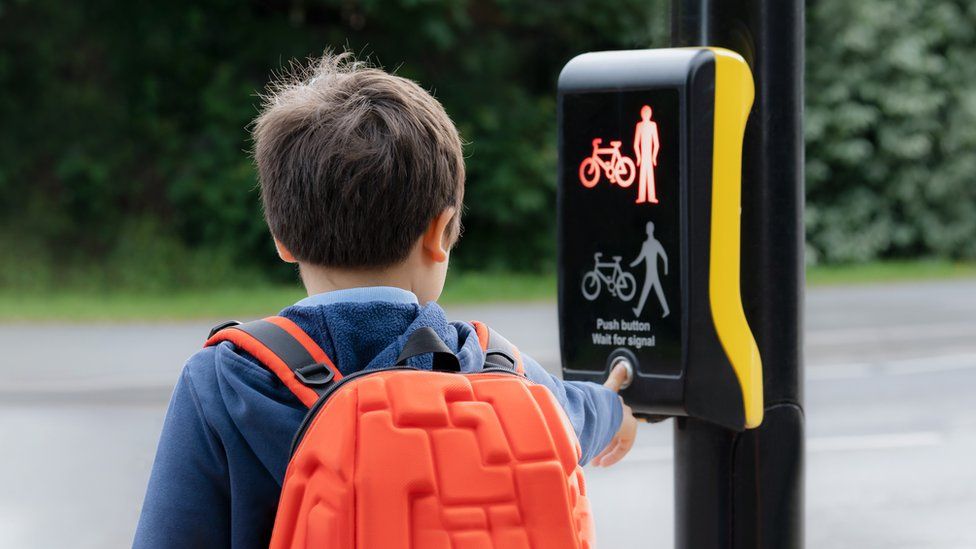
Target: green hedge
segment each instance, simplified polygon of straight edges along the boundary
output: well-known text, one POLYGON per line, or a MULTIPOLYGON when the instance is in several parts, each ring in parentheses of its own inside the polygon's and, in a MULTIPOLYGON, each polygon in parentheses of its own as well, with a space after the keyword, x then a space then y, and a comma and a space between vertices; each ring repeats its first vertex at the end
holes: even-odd
MULTIPOLYGON (((551 270, 554 259, 555 82, 560 66, 582 51, 666 45, 668 24, 667 1, 525 0, 174 0, 167 2, 0 0, 0 286, 55 284, 150 287, 205 284, 213 280, 291 279, 291 268, 277 263, 261 218, 246 130, 259 102, 255 95, 286 62, 332 48, 349 48, 432 89, 458 123, 465 141, 469 173, 465 236, 455 261, 466 269, 551 270)), ((837 262, 924 255, 976 257, 976 154, 976 74, 971 63, 976 14, 970 3, 915 0, 820 0, 809 7, 807 100, 809 257, 814 261, 837 262)))
POLYGON ((814 262, 849 262, 880 258, 931 256, 960 259, 976 259, 976 68, 973 61, 976 45, 976 4, 970 1, 890 0, 817 0, 808 12, 806 114, 808 259, 814 262))
POLYGON ((104 286, 206 283, 210 270, 213 276, 291 278, 292 270, 277 263, 260 214, 247 130, 259 102, 256 94, 291 58, 303 58, 329 48, 353 50, 433 90, 456 121, 465 140, 469 174, 465 239, 456 256, 462 268, 544 270, 553 264, 555 134, 553 89, 560 66, 584 50, 642 47, 664 36, 668 21, 652 1, 626 0, 613 5, 593 0, 464 2, 455 0, 313 1, 174 0, 164 3, 108 1, 0 0, 0 211, 0 245, 4 257, 17 256, 19 265, 0 268, 0 284, 69 278, 74 283, 104 286))

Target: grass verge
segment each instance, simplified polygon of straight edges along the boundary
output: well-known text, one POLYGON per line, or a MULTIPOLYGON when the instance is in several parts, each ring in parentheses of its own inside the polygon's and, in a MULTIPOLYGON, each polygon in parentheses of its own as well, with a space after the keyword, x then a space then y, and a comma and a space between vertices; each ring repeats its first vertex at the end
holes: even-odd
POLYGON ((879 284, 910 281, 976 278, 976 263, 958 263, 934 260, 917 260, 913 261, 888 261, 859 264, 818 266, 807 269, 807 283, 811 286, 853 284, 879 284))
MULTIPOLYGON (((257 285, 249 288, 230 287, 211 290, 192 289, 169 292, 136 292, 123 290, 114 292, 97 292, 74 290, 57 290, 49 293, 0 290, 0 322, 39 321, 53 320, 74 322, 91 321, 162 321, 196 319, 251 318, 274 313, 304 297, 304 290, 296 285, 257 285)), ((447 305, 493 302, 519 302, 555 299, 556 280, 554 275, 471 273, 452 274, 440 302, 447 305)))
MULTIPOLYGON (((296 285, 260 285, 250 288, 233 287, 208 290, 202 289, 147 293, 129 291, 105 292, 92 292, 64 290, 47 293, 0 290, 0 322, 67 321, 72 322, 95 321, 161 321, 194 319, 253 318, 272 313, 304 297, 304 291, 296 285)), ((493 302, 499 303, 553 300, 556 294, 556 279, 554 275, 494 273, 451 273, 441 301, 446 306, 493 302)), ((807 276, 808 285, 873 284, 906 281, 966 278, 976 278, 976 263, 963 264, 935 261, 915 261, 911 262, 889 262, 842 266, 821 266, 808 269, 807 276)))

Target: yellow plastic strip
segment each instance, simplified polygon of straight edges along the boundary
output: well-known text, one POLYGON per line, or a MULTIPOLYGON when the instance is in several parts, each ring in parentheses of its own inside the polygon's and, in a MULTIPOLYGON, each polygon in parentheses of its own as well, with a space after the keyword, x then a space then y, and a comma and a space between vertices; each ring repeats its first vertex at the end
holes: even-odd
POLYGON ((735 52, 718 48, 708 48, 715 54, 715 99, 709 294, 713 319, 719 339, 734 369, 742 391, 746 428, 755 428, 761 424, 763 417, 763 384, 761 360, 755 340, 746 320, 740 295, 740 241, 742 144, 746 123, 754 98, 754 86, 750 70, 744 59, 735 52))

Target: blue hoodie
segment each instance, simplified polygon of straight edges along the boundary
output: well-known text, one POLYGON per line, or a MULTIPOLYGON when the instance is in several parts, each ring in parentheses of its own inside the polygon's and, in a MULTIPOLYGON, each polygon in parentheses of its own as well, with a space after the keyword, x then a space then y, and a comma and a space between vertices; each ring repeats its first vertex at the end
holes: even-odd
MULTIPOLYGON (((289 453, 291 441, 308 409, 269 371, 228 341, 200 351, 188 360, 177 383, 167 412, 133 547, 268 547, 289 453)), ((434 302, 421 307, 412 293, 394 288, 362 288, 315 295, 279 313, 298 324, 329 355, 344 375, 364 369, 382 368, 393 364, 408 335, 420 327, 431 326, 458 355, 463 371, 479 371, 485 360, 472 325, 448 321, 443 310, 434 302)), ((523 354, 526 377, 549 388, 566 412, 580 440, 583 453, 581 463, 587 462, 608 444, 622 420, 622 408, 617 395, 597 384, 563 381, 547 373, 536 361, 523 354)), ((430 369, 430 356, 410 360, 413 366, 430 369)))

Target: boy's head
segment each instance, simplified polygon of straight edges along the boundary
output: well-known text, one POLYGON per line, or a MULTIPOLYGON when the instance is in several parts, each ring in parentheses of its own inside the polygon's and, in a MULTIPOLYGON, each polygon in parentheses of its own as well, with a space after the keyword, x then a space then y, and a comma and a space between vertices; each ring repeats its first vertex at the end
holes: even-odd
POLYGON ((435 300, 442 287, 450 249, 459 234, 465 175, 461 142, 457 130, 439 102, 414 82, 352 60, 351 56, 327 54, 312 65, 272 86, 254 126, 255 155, 266 219, 283 259, 298 262, 308 285, 306 270, 339 273, 375 273, 405 266, 417 271, 411 278, 430 287, 413 289, 435 300))

